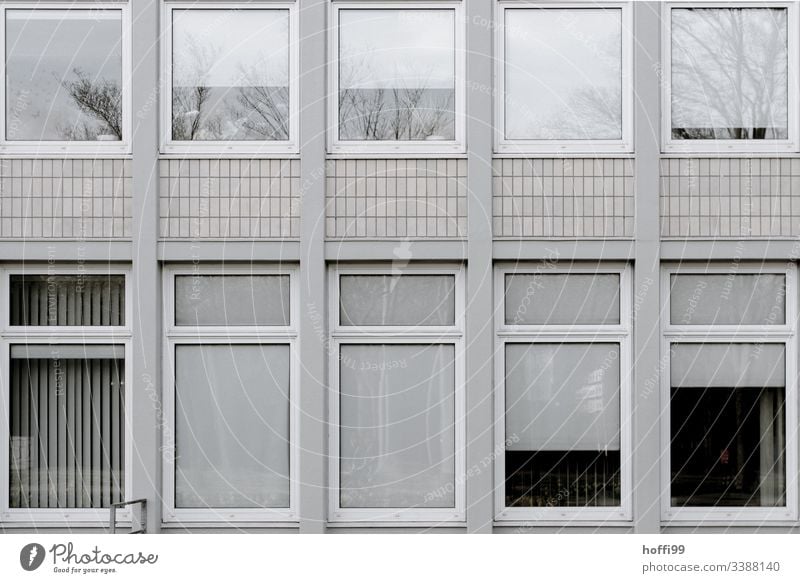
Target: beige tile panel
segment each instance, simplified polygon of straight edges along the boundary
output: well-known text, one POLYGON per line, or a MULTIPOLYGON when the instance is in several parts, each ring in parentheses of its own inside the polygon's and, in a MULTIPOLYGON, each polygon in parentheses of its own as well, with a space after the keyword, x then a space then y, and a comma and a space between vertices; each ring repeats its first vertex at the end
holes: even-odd
POLYGON ((131 161, 120 159, 0 159, 0 238, 83 239, 124 239, 131 238, 132 194, 131 161))
POLYGON ((633 160, 620 158, 593 159, 587 158, 558 158, 554 159, 505 158, 493 160, 493 226, 495 238, 531 239, 546 238, 630 238, 634 236, 634 189, 633 160))

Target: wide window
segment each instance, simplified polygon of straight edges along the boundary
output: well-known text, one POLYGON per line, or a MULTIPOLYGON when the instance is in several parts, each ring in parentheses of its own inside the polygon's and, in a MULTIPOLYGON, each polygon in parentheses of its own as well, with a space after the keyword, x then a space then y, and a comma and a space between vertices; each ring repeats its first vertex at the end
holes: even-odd
POLYGON ((664 108, 666 148, 678 150, 724 150, 729 149, 788 150, 797 147, 796 122, 796 38, 797 24, 794 3, 766 3, 717 7, 712 4, 696 7, 676 4, 665 7, 664 18, 669 35, 664 43, 667 79, 664 108))
POLYGON ((0 140, 0 150, 20 152, 25 151, 125 152, 128 140, 128 67, 129 57, 127 8, 125 4, 77 2, 61 8, 58 4, 30 7, 0 7, 4 33, 2 67, 5 86, 0 95, 3 113, 0 140))
POLYGON ((295 474, 292 403, 295 380, 296 306, 292 298, 291 270, 195 269, 174 268, 168 271, 166 295, 167 311, 165 358, 166 415, 165 434, 165 520, 172 522, 214 521, 224 517, 225 521, 296 520, 295 474))
POLYGON ((387 271, 377 268, 339 269, 332 274, 332 385, 336 388, 331 403, 331 521, 451 521, 464 519, 463 458, 463 369, 462 274, 460 270, 418 269, 387 271))
POLYGON ((496 368, 499 388, 496 397, 498 451, 502 452, 495 462, 498 483, 496 504, 498 521, 531 520, 605 520, 630 518, 631 508, 629 402, 630 338, 630 307, 628 269, 607 266, 554 269, 552 265, 545 268, 499 268, 496 291, 502 303, 497 335, 499 346, 496 368))
POLYGON ((662 438, 668 450, 663 457, 662 475, 670 477, 663 496, 666 520, 702 520, 716 515, 743 520, 787 519, 796 516, 796 483, 788 477, 796 472, 795 451, 790 429, 796 423, 794 370, 795 332, 794 269, 761 267, 752 269, 739 266, 732 270, 697 268, 668 269, 664 275, 665 297, 669 297, 669 319, 665 326, 665 363, 669 363, 664 390, 667 420, 662 426, 662 438))
POLYGON ((331 36, 331 86, 335 91, 330 100, 332 151, 413 151, 417 152, 460 151, 463 146, 463 26, 460 3, 449 2, 406 5, 387 3, 333 2, 332 17, 335 28, 331 36))
POLYGON ((166 152, 195 151, 214 151, 288 152, 296 150, 297 117, 295 3, 258 2, 243 4, 205 3, 201 6, 194 2, 167 2, 164 9, 165 36, 172 40, 163 44, 164 86, 169 88, 163 101, 163 147, 166 152))
POLYGON ((106 521, 109 505, 126 500, 127 468, 127 426, 126 353, 130 336, 126 323, 125 275, 82 270, 78 272, 24 271, 9 270, 2 281, 9 291, 3 319, 2 353, 5 360, 2 385, 8 424, 4 437, 8 463, 3 489, 3 515, 12 521, 106 521))
POLYGON ((496 43, 499 99, 496 100, 497 148, 498 152, 553 151, 630 151, 632 142, 631 70, 632 66, 632 11, 628 3, 594 3, 590 6, 574 5, 540 6, 501 1, 498 5, 496 43))

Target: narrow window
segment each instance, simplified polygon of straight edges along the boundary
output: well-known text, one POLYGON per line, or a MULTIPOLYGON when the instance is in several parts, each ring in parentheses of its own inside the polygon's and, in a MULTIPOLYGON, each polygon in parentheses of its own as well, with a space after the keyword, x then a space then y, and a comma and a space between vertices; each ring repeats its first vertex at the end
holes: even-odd
POLYGON ((334 382, 338 392, 331 405, 336 428, 331 467, 335 479, 331 494, 332 520, 453 520, 463 515, 463 486, 458 477, 463 464, 460 442, 462 431, 461 344, 463 336, 460 316, 460 272, 431 269, 382 272, 378 267, 370 269, 341 269, 335 273, 337 308, 333 313, 334 382))

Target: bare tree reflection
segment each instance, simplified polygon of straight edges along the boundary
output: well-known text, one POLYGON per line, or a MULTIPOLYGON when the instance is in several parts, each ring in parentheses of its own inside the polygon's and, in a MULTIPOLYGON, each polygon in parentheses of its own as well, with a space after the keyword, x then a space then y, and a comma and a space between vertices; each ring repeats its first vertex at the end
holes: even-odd
POLYGON ((182 86, 173 86, 172 95, 172 136, 175 141, 206 139, 219 133, 221 128, 220 120, 215 116, 211 115, 209 111, 212 90, 208 83, 208 78, 211 68, 219 53, 217 48, 206 43, 200 43, 193 35, 188 35, 186 55, 191 55, 192 61, 187 64, 182 58, 180 67, 176 67, 175 76, 183 81, 182 86))
POLYGON ((758 8, 682 9, 673 11, 672 30, 672 51, 673 139, 784 139, 788 136, 787 119, 787 25, 785 9, 758 8))
POLYGON ((241 125, 245 130, 266 140, 287 140, 289 136, 289 91, 288 87, 264 81, 258 83, 258 73, 252 68, 243 74, 243 78, 247 81, 238 89, 237 101, 239 107, 233 107, 234 116, 241 120, 241 125))
POLYGON ((401 80, 399 75, 392 76, 395 86, 387 87, 367 87, 370 81, 383 77, 366 64, 365 58, 347 57, 341 60, 339 87, 339 137, 345 140, 397 140, 454 139, 454 90, 449 88, 434 88, 430 82, 431 74, 417 74, 412 85, 401 80))
POLYGON ((73 70, 74 79, 62 82, 62 86, 80 111, 85 117, 71 126, 57 128, 64 139, 75 141, 91 141, 96 140, 101 136, 110 136, 117 140, 122 140, 122 91, 118 82, 102 78, 93 80, 84 70, 77 68, 73 70))
MULTIPOLYGON (((219 61, 222 50, 206 40, 202 45, 188 34, 189 50, 181 56, 175 78, 181 80, 181 85, 173 86, 173 102, 172 135, 174 140, 184 141, 199 140, 285 140, 289 138, 289 89, 284 82, 270 82, 268 70, 276 68, 274 63, 261 63, 247 67, 240 66, 238 76, 228 82, 229 86, 214 86, 210 78, 214 67, 219 61)), ((273 76, 283 79, 288 78, 288 70, 284 68, 273 76)))

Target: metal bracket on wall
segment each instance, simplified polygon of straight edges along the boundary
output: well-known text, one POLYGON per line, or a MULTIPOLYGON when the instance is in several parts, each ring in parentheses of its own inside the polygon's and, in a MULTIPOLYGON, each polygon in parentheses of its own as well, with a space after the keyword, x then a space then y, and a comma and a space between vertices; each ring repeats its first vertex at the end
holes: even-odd
POLYGON ((131 529, 127 534, 144 534, 147 532, 146 523, 147 519, 146 509, 147 503, 146 499, 136 499, 138 500, 126 501, 112 504, 110 507, 109 534, 116 534, 117 519, 116 519, 117 509, 132 506, 131 513, 131 529))

